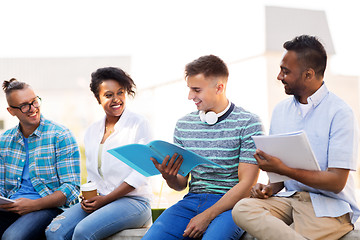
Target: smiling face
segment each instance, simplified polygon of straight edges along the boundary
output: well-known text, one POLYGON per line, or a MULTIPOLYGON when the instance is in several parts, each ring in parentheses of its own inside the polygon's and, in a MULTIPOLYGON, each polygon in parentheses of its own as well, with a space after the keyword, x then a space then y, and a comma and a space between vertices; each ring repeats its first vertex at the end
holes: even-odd
MULTIPOLYGON (((34 130, 39 126, 40 122, 40 107, 35 108, 33 105, 30 108, 29 112, 23 113, 17 108, 8 107, 7 109, 11 115, 15 116, 19 119, 22 130, 26 130, 26 131, 30 129, 33 131, 34 130)), ((24 104, 29 104, 33 102, 36 98, 37 96, 34 92, 30 87, 25 87, 27 88, 12 91, 7 98, 7 99, 9 106, 13 106, 18 107, 24 104)))
POLYGON ((100 103, 102 106, 108 118, 109 117, 120 117, 123 112, 125 108, 126 98, 126 91, 123 86, 120 85, 117 81, 109 79, 102 82, 99 86, 99 97, 100 103))
POLYGON ((212 111, 217 112, 219 107, 218 105, 219 97, 218 84, 211 78, 205 78, 203 74, 198 74, 193 76, 189 76, 187 79, 187 85, 189 89, 188 99, 194 102, 198 110, 207 112, 208 111, 212 111))
POLYGON ((302 67, 298 61, 296 52, 292 51, 286 51, 280 64, 280 72, 278 75, 277 79, 281 81, 284 85, 285 93, 289 95, 294 95, 297 97, 302 96, 306 90, 306 87, 304 79, 302 67))

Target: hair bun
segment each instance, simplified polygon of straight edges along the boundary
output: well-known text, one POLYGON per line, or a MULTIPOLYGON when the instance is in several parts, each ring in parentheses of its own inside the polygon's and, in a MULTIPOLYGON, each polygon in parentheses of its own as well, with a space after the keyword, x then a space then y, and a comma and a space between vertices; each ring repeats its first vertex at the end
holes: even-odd
POLYGON ((8 94, 14 90, 19 90, 24 89, 24 88, 29 86, 29 85, 14 78, 11 78, 11 79, 7 81, 5 80, 2 85, 2 87, 5 93, 8 94))

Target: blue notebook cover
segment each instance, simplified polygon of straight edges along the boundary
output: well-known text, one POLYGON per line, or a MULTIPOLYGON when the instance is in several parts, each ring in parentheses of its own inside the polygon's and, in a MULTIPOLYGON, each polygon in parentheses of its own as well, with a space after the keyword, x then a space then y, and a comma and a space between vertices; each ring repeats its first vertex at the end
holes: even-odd
POLYGON ((155 140, 146 145, 138 144, 131 144, 108 150, 108 152, 120 160, 140 173, 147 177, 156 175, 160 174, 149 157, 155 158, 160 164, 162 162, 166 155, 172 156, 175 152, 183 156, 183 162, 178 172, 179 175, 185 176, 196 166, 202 164, 211 164, 223 168, 219 165, 201 156, 183 148, 167 142, 159 140, 155 140))

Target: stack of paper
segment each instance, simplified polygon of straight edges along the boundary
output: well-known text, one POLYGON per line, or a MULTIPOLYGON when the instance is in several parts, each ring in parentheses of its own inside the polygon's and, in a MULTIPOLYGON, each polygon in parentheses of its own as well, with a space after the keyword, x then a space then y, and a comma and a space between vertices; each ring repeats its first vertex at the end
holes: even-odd
MULTIPOLYGON (((278 158, 289 167, 294 168, 309 170, 320 170, 318 163, 309 143, 308 139, 304 131, 295 132, 286 134, 265 136, 254 136, 252 137, 254 141, 257 148, 270 155, 274 156, 278 158)), ((280 175, 275 173, 267 172, 270 182, 279 182, 291 179, 286 176, 280 175)))
POLYGON ((0 196, 0 205, 3 204, 5 204, 15 202, 15 201, 4 197, 0 196))

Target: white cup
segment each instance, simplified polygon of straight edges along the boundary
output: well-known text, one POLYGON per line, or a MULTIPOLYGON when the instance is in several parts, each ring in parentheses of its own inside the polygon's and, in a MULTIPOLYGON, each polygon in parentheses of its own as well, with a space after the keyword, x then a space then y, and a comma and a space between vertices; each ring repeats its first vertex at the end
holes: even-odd
POLYGON ((95 182, 89 182, 82 185, 81 185, 80 189, 85 200, 97 196, 97 187, 95 182))

